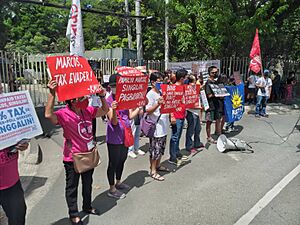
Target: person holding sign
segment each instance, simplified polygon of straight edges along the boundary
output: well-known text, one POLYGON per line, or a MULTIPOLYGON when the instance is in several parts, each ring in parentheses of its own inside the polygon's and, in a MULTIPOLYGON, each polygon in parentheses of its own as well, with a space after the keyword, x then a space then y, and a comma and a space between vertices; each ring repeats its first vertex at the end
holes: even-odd
MULTIPOLYGON (((182 159, 183 161, 188 160, 188 157, 184 156, 180 153, 179 145, 182 132, 183 129, 186 112, 185 106, 183 100, 182 101, 181 105, 177 108, 176 112, 172 113, 171 114, 171 125, 172 133, 170 141, 170 156, 169 163, 174 164, 178 166, 181 165, 182 159)), ((176 81, 175 85, 183 85, 184 80, 188 72, 184 69, 179 69, 181 70, 176 71, 176 81)))
POLYGON ((162 155, 164 155, 166 144, 167 136, 169 125, 169 114, 160 114, 160 106, 163 102, 163 99, 160 94, 160 85, 162 84, 163 78, 162 74, 159 72, 155 72, 150 74, 150 80, 152 88, 147 94, 148 103, 146 106, 146 112, 148 117, 155 125, 155 129, 154 136, 149 138, 150 145, 149 149, 150 157, 150 176, 155 180, 160 181, 164 181, 164 177, 158 174, 157 171, 168 171, 168 169, 160 164, 162 155))
POLYGON ((215 125, 215 130, 217 134, 221 133, 220 119, 221 117, 219 111, 219 98, 215 97, 215 94, 212 89, 212 86, 216 85, 217 83, 214 79, 218 77, 218 68, 214 66, 210 66, 208 69, 209 77, 206 83, 205 84, 205 92, 208 100, 209 106, 209 107, 206 111, 206 126, 207 140, 209 143, 216 144, 217 142, 211 136, 211 125, 213 121, 216 121, 215 125))
MULTIPOLYGON (((0 203, 5 213, 8 218, 8 225, 25 225, 26 206, 23 189, 20 181, 18 169, 18 151, 25 151, 28 147, 28 140, 22 140, 14 146, 0 150, 0 203)), ((3 87, 0 80, 0 97, 3 92, 3 87)))
POLYGON ((90 214, 99 214, 98 210, 91 206, 91 200, 93 176, 94 169, 91 169, 85 172, 79 173, 76 172, 74 167, 73 154, 93 151, 95 144, 93 139, 92 126, 92 120, 96 117, 100 117, 108 113, 108 106, 105 99, 105 91, 99 94, 102 104, 101 108, 97 107, 88 107, 88 98, 84 97, 68 100, 66 100, 67 106, 64 108, 54 112, 54 106, 57 84, 55 80, 51 80, 48 85, 50 92, 45 110, 45 117, 50 120, 53 125, 61 125, 63 129, 64 135, 63 162, 66 174, 66 182, 65 195, 69 211, 69 216, 72 224, 83 224, 79 215, 77 200, 78 185, 80 177, 82 178, 83 211, 90 214))
MULTIPOLYGON (((200 122, 201 122, 199 115, 200 115, 200 109, 201 104, 197 103, 194 108, 188 108, 187 111, 186 117, 188 125, 187 124, 186 137, 186 143, 185 141, 186 150, 192 154, 196 153, 197 149, 205 147, 204 146, 202 142, 201 144, 200 138, 201 126, 200 122), (193 136, 194 142, 192 139, 193 136)), ((195 88, 195 90, 197 90, 196 85, 196 80, 195 76, 191 75, 188 78, 188 84, 195 88)), ((197 95, 200 95, 200 92, 198 92, 197 95)))
POLYGON ((110 188, 108 192, 108 196, 114 198, 118 199, 122 199, 126 197, 125 193, 121 191, 131 188, 124 183, 121 182, 121 179, 124 167, 125 162, 127 158, 128 148, 134 144, 130 122, 131 119, 135 118, 138 114, 142 112, 143 107, 139 107, 135 109, 123 110, 118 110, 118 103, 116 100, 116 90, 117 76, 121 76, 118 74, 112 74, 109 79, 109 85, 110 85, 112 94, 107 98, 107 102, 109 106, 106 141, 107 143, 109 161, 107 171, 107 175, 110 188), (129 134, 132 143, 127 143, 128 139, 126 140, 125 135, 127 138, 129 134))

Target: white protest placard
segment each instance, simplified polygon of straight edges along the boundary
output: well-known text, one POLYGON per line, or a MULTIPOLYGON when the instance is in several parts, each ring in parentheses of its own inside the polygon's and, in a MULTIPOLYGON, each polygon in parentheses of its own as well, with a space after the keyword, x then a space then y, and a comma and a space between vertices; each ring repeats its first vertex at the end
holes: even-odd
POLYGON ((6 93, 0 94, 0 150, 4 150, 3 149, 18 143, 21 139, 29 139, 39 135, 43 133, 43 131, 36 113, 35 109, 28 91, 20 91, 18 92, 6 93))
POLYGON ((208 108, 209 110, 209 105, 206 94, 204 90, 201 90, 200 93, 202 104, 203 105, 205 112, 208 108))

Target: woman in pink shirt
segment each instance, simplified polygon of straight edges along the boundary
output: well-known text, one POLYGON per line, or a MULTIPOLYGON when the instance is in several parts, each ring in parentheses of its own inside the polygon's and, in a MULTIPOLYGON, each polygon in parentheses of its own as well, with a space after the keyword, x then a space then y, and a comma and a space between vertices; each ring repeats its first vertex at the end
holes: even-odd
MULTIPOLYGON (((25 151, 28 147, 28 142, 24 142, 20 141, 17 145, 4 149, 0 150, 0 203, 5 213, 8 218, 9 225, 24 225, 25 223, 26 206, 25 202, 24 193, 19 177, 18 168, 18 151, 25 151)), ((0 80, 0 95, 2 94, 3 88, 0 80)))
POLYGON ((63 157, 63 161, 66 173, 66 182, 65 195, 69 211, 69 216, 72 223, 82 225, 83 223, 79 215, 77 201, 77 197, 79 178, 81 177, 82 181, 83 211, 90 214, 99 214, 98 210, 91 207, 92 180, 93 181, 92 177, 94 169, 88 171, 80 174, 75 172, 72 156, 75 153, 86 152, 91 150, 95 147, 95 143, 93 139, 92 124, 93 118, 100 117, 107 114, 108 110, 109 109, 105 99, 105 91, 100 96, 102 105, 101 108, 92 107, 88 107, 88 99, 84 97, 74 99, 66 101, 68 106, 55 112, 54 111, 55 92, 57 85, 56 81, 50 81, 48 85, 50 92, 45 111, 45 117, 51 121, 55 125, 59 124, 63 129, 64 140, 63 157))

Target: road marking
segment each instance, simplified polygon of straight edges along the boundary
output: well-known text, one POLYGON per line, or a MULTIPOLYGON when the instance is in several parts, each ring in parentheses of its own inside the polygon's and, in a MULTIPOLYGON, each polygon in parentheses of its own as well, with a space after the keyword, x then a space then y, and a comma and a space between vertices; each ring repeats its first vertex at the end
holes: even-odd
POLYGON ((270 203, 280 192, 282 190, 300 173, 300 164, 298 164, 298 166, 294 169, 287 175, 278 183, 267 193, 245 214, 233 225, 247 225, 258 215, 260 211, 270 203))

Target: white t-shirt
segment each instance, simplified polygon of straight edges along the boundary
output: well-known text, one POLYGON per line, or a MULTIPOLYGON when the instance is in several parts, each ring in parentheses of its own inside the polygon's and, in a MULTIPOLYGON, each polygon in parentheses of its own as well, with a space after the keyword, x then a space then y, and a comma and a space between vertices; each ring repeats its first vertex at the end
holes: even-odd
MULTIPOLYGON (((151 114, 149 114, 149 119, 156 123, 157 122, 156 126, 156 130, 154 134, 154 137, 162 137, 167 135, 169 126, 169 115, 167 114, 160 114, 160 107, 159 107, 151 114), (158 123, 157 121, 159 116, 160 116, 158 123)), ((147 93, 146 97, 147 97, 149 102, 148 103, 146 106, 146 109, 148 109, 152 107, 157 104, 157 102, 160 97, 160 95, 154 91, 152 90, 151 90, 147 93)))
POLYGON ((255 84, 258 79, 258 76, 254 75, 251 75, 249 78, 249 83, 248 88, 255 88, 256 87, 255 84))
POLYGON ((266 81, 266 85, 265 89, 266 93, 266 96, 270 96, 270 87, 272 87, 272 82, 271 78, 267 78, 266 81))
MULTIPOLYGON (((256 84, 264 87, 263 91, 264 90, 265 90, 266 84, 267 83, 264 77, 260 77, 256 82, 256 84)), ((265 91, 263 92, 262 93, 262 88, 258 88, 258 90, 257 95, 262 96, 266 96, 266 95, 265 91)))

